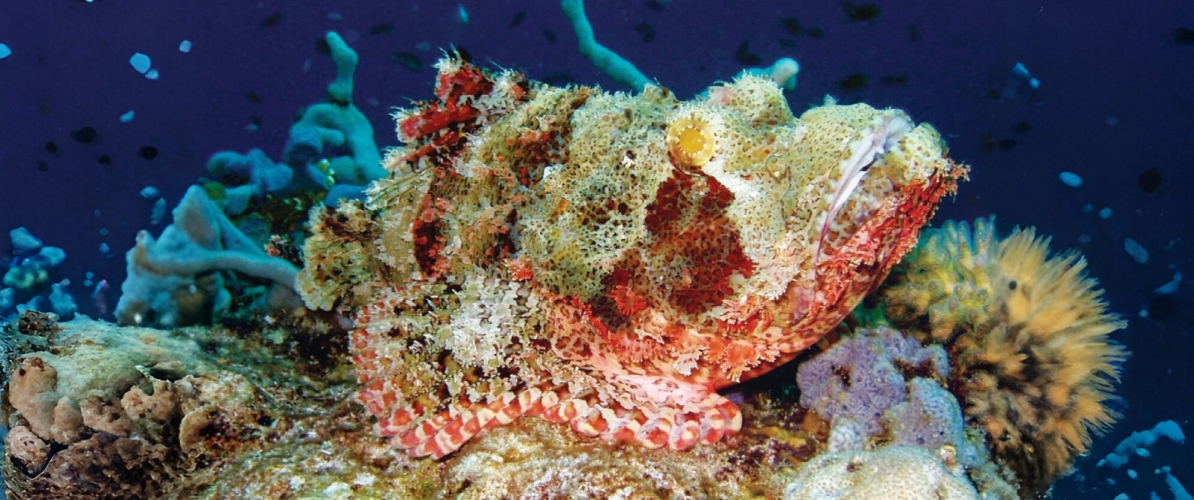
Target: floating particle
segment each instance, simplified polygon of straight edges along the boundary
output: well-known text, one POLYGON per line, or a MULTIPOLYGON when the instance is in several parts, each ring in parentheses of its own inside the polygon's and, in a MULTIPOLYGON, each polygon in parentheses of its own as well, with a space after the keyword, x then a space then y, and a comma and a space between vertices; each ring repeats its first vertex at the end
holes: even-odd
POLYGON ((309 59, 305 59, 303 65, 302 69, 304 73, 305 73, 309 72, 312 66, 312 61, 309 59))
POLYGON ((109 155, 102 155, 98 158, 97 162, 101 164, 106 166, 110 166, 113 164, 109 155))
POLYGON ((514 28, 520 25, 526 18, 527 14, 527 10, 522 10, 515 14, 513 18, 509 23, 508 28, 514 28))
POLYGON ((1079 243, 1084 244, 1089 243, 1092 239, 1090 235, 1084 233, 1079 235, 1077 239, 1079 243))
POLYGON ((1137 479, 1138 475, 1136 471, 1132 469, 1128 469, 1126 472, 1128 476, 1132 479, 1137 479))
POLYGON ((1149 254, 1147 250, 1137 242, 1130 238, 1125 238, 1124 243, 1125 251, 1137 262, 1141 264, 1147 263, 1149 259, 1149 254))
POLYGON ((1093 211, 1093 205, 1089 203, 1088 203, 1084 205, 1083 204, 1082 211, 1084 213, 1088 213, 1092 211, 1093 211))
POLYGON ((815 28, 809 28, 804 31, 805 34, 811 38, 816 39, 820 39, 824 37, 824 32, 819 28, 813 27, 815 28))
POLYGON ((42 160, 37 162, 37 170, 40 172, 44 172, 48 171, 49 167, 49 165, 46 161, 42 160))
POLYGON ((642 35, 643 41, 644 43, 648 43, 652 41, 655 37, 655 31, 653 27, 645 22, 643 22, 633 27, 634 30, 642 35))
POLYGON ((258 93, 252 92, 248 92, 244 94, 245 99, 251 103, 257 105, 261 104, 261 98, 258 93))
POLYGON ((94 128, 89 126, 85 126, 81 128, 70 132, 70 136, 75 140, 83 144, 89 144, 93 142, 98 138, 98 134, 94 128))
POLYGON ((1025 121, 1020 121, 1011 127, 1011 130, 1017 133, 1023 133, 1027 132, 1030 128, 1029 123, 1025 121))
POLYGON ((259 23, 258 28, 267 28, 275 26, 282 20, 283 16, 280 12, 276 12, 266 17, 259 23))
POLYGON ((144 73, 145 77, 151 80, 157 80, 159 77, 159 73, 157 69, 151 69, 148 71, 144 73))
POLYGON ((139 194, 144 198, 149 199, 153 199, 158 197, 160 193, 159 189, 154 186, 150 185, 145 187, 141 190, 139 194))
POLYGON ((144 146, 139 149, 138 154, 144 159, 148 160, 152 160, 158 155, 158 151, 155 147, 151 146, 144 146))
POLYGON ((1152 167, 1138 175, 1138 181, 1141 188, 1147 193, 1153 193, 1158 189, 1162 181, 1162 177, 1158 169, 1154 167, 1152 167))
POLYGON ((341 21, 343 20, 343 16, 341 13, 337 12, 330 12, 326 15, 328 19, 334 21, 341 21))
POLYGON ((55 154, 58 152, 58 147, 56 143, 52 141, 48 141, 45 145, 45 149, 48 153, 55 154))
POLYGON ((137 51, 129 60, 130 65, 139 73, 144 74, 151 68, 151 61, 150 57, 137 51))
POLYGON ((874 4, 863 4, 857 5, 851 2, 842 2, 842 7, 851 22, 868 21, 876 19, 880 13, 880 8, 874 4))
POLYGON ((1010 150, 1014 148, 1017 144, 1017 140, 1010 138, 1006 138, 999 141, 999 148, 1002 150, 1010 150))
POLYGON ((909 42, 915 42, 919 41, 920 37, 919 31, 917 25, 909 25, 908 32, 909 42))
POLYGON ((645 2, 646 6, 652 10, 657 11, 662 11, 664 8, 664 4, 657 0, 649 0, 645 2))
POLYGON ((760 57, 756 54, 749 52, 749 41, 744 41, 736 48, 735 57, 739 63, 749 66, 756 66, 760 65, 762 61, 760 57))
POLYGON ((1177 28, 1173 33, 1173 39, 1176 44, 1194 44, 1194 30, 1183 28, 1177 28))
POLYGON ((161 223, 166 213, 166 202, 164 198, 158 198, 154 203, 151 209, 151 220, 150 218, 151 225, 157 225, 161 223))
POLYGON ((6 44, 0 43, 0 59, 5 58, 12 54, 12 50, 6 44))
POLYGON ((1083 182, 1082 178, 1078 175, 1074 173, 1066 171, 1059 172, 1059 180, 1068 186, 1076 188, 1080 186, 1083 182))
POLYGON ((781 22, 781 26, 788 32, 794 35, 800 35, 802 30, 800 22, 797 18, 793 17, 785 17, 781 22))
POLYGON ((470 18, 469 14, 463 5, 464 4, 458 4, 458 10, 457 12, 458 22, 463 25, 468 25, 470 22, 470 18))
POLYGON ((1098 213, 1099 217, 1103 219, 1109 219, 1112 214, 1112 209, 1109 207, 1103 207, 1098 213))
POLYGON ((855 73, 846 76, 844 79, 840 80, 837 84, 840 89, 845 92, 852 92, 860 90, 866 86, 867 80, 866 76, 861 73, 855 73))
POLYGON ((1024 64, 1020 62, 1016 62, 1013 68, 1013 75, 1023 79, 1027 79, 1031 77, 1029 72, 1024 64))
POLYGON ((897 86, 906 84, 909 78, 905 75, 889 75, 881 77, 881 83, 886 86, 897 86))
POLYGON ((184 40, 180 42, 179 51, 183 53, 189 53, 192 47, 192 42, 188 40, 184 40))
POLYGON ((108 244, 104 243, 101 243, 98 248, 100 253, 102 254, 106 254, 110 252, 110 248, 108 244))
POLYGON ((326 55, 330 55, 331 51, 330 47, 324 37, 320 37, 316 42, 316 49, 319 54, 326 55))
POLYGON ((122 123, 126 123, 131 121, 135 118, 135 113, 132 109, 121 115, 119 119, 122 123))
POLYGON ((983 151, 987 152, 992 151, 998 147, 998 142, 993 139, 989 136, 985 135, 981 135, 980 139, 982 143, 982 147, 983 151))
POLYGON ((424 64, 419 56, 411 52, 403 52, 391 53, 393 61, 412 71, 419 71, 423 69, 424 64))
POLYGON ((101 227, 98 232, 99 232, 100 235, 105 236, 109 234, 109 230, 107 228, 103 228, 101 227))
POLYGON ((1177 292, 1179 288, 1182 279, 1182 275, 1180 271, 1176 271, 1172 280, 1161 286, 1153 290, 1153 294, 1164 295, 1173 294, 1177 292))
POLYGON ((1159 321, 1165 321, 1176 309, 1176 301, 1171 295, 1161 295, 1152 298, 1149 302, 1147 310, 1150 317, 1159 321))
POLYGON ((395 25, 391 23, 380 23, 374 25, 370 27, 369 32, 372 35, 384 35, 393 33, 395 29, 395 25))
POLYGON ((551 30, 546 29, 542 31, 542 33, 545 39, 551 44, 556 44, 558 40, 558 36, 551 30))

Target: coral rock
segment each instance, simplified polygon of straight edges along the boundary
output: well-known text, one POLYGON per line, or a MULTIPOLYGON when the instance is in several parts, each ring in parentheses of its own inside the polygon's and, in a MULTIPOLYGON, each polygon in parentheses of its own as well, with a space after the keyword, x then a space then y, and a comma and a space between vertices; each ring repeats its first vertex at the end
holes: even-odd
POLYGON ((909 500, 978 500, 980 496, 966 476, 959 471, 949 467, 928 450, 918 447, 893 445, 870 451, 848 451, 822 454, 803 466, 798 473, 795 481, 788 486, 784 496, 785 500, 823 499, 832 498, 909 500))

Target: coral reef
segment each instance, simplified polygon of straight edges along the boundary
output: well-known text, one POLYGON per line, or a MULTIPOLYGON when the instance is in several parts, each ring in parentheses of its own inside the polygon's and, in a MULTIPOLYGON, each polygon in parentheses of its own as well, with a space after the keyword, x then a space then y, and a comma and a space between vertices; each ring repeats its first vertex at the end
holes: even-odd
POLYGON ((330 190, 326 202, 333 204, 340 199, 360 197, 366 184, 388 174, 380 165, 381 155, 374 141, 372 125, 352 102, 353 82, 352 77, 359 59, 357 55, 336 32, 327 32, 325 40, 337 69, 337 77, 327 88, 330 102, 311 105, 291 127, 284 153, 284 162, 294 168, 303 169, 316 185, 330 190), (349 154, 323 158, 324 150, 346 150, 349 154))
POLYGON ((797 375, 801 405, 832 422, 840 418, 848 419, 860 425, 869 436, 883 435, 883 416, 886 411, 908 400, 908 385, 916 375, 944 380, 948 377, 949 367, 945 351, 938 346, 923 348, 913 339, 906 338, 898 331, 888 328, 881 328, 874 330, 865 330, 838 342, 830 349, 800 364, 797 375))
POLYGON ((590 60, 594 65, 608 76, 619 83, 631 87, 635 92, 640 92, 652 82, 629 61, 596 41, 592 27, 586 16, 583 0, 561 0, 561 8, 570 22, 577 37, 580 53, 590 60))
POLYGON ((55 283, 55 269, 66 259, 66 254, 60 247, 44 246, 41 240, 35 237, 23 226, 10 231, 10 237, 14 250, 12 263, 3 274, 3 287, 0 287, 0 321, 8 320, 25 310, 52 312, 68 320, 75 315, 77 308, 73 298, 66 289, 71 281, 64 279, 55 283))
POLYGON ((3 468, 9 499, 55 498, 60 499, 155 498, 169 491, 179 494, 196 485, 183 480, 196 469, 216 458, 224 443, 239 443, 256 425, 256 415, 243 409, 257 398, 250 384, 237 374, 219 371, 198 359, 199 346, 191 340, 156 330, 118 327, 85 319, 58 324, 51 317, 28 312, 3 332, 15 346, 4 403, 11 431, 5 441, 3 468))
POLYGON ((801 433, 789 423, 792 409, 756 396, 743 406, 743 417, 754 431, 683 453, 600 442, 540 419, 522 419, 474 438, 459 452, 439 462, 412 458, 371 431, 369 414, 350 396, 355 389, 351 363, 335 339, 342 331, 308 332, 303 342, 299 325, 185 328, 170 332, 132 327, 117 327, 84 319, 58 324, 48 316, 28 313, 6 328, 15 350, 5 405, 13 431, 8 436, 3 470, 11 498, 411 498, 583 498, 776 498, 795 475, 795 466, 809 455, 810 445, 792 437, 801 433))
POLYGON ((208 173, 217 180, 225 183, 248 182, 223 189, 223 195, 214 200, 227 215, 242 214, 248 207, 251 200, 262 200, 267 194, 281 191, 290 186, 295 171, 284 164, 274 164, 261 149, 253 148, 246 154, 229 151, 220 151, 211 156, 207 165, 208 173))
POLYGON ((299 308, 294 292, 297 267, 282 258, 269 255, 230 221, 200 186, 191 186, 173 214, 174 222, 156 239, 145 230, 137 234, 137 244, 126 253, 128 275, 121 287, 122 293, 115 312, 118 322, 125 325, 185 326, 209 321, 227 309, 232 300, 218 271, 228 270, 271 281, 275 284, 263 298, 262 308, 299 308))
MULTIPOLYGON (((948 456, 960 477, 969 476, 987 498, 1016 498, 1014 480, 1010 480, 1010 473, 992 462, 983 444, 986 434, 981 428, 966 425, 957 398, 942 386, 950 378, 949 361, 940 345, 921 346, 918 341, 890 328, 872 329, 864 329, 843 337, 826 350, 800 363, 796 371, 801 406, 828 422, 831 428, 825 452, 831 454, 899 447, 916 447, 948 456)), ((845 455, 851 460, 866 460, 868 456, 845 455)))
POLYGON ((870 451, 856 450, 822 454, 803 466, 795 479, 785 490, 784 500, 807 500, 833 498, 911 500, 979 500, 979 494, 948 456, 936 457, 929 451, 921 447, 893 445, 870 451))
POLYGON ((391 151, 385 165, 394 175, 373 185, 364 211, 354 204, 338 213, 316 208, 299 289, 311 307, 356 313, 351 345, 362 387, 359 398, 378 419, 378 430, 414 455, 445 456, 478 433, 528 414, 567 424, 583 434, 678 449, 716 441, 740 428, 738 408, 715 390, 758 376, 789 360, 835 326, 914 243, 920 228, 965 171, 945 157, 941 140, 931 126, 914 124, 903 112, 829 103, 793 118, 777 85, 753 75, 710 90, 706 98, 680 103, 667 91, 649 86, 639 95, 608 94, 584 87, 559 89, 532 82, 512 70, 493 75, 455 57, 440 61, 435 100, 397 113, 398 130, 405 147, 391 151), (679 121, 679 138, 670 149, 664 132, 679 121))
POLYGON ((964 403, 965 416, 990 434, 988 445, 994 457, 1015 471, 1025 498, 1044 492, 1055 479, 1069 472, 1075 457, 1088 451, 1093 434, 1106 430, 1118 416, 1105 404, 1113 398, 1113 384, 1128 353, 1108 337, 1126 323, 1109 312, 1095 280, 1085 275, 1085 261, 1075 252, 1049 257, 1047 238, 1038 238, 1032 229, 1017 229, 1004 240, 996 236, 993 218, 977 219, 972 230, 967 223, 948 223, 939 229, 927 229, 920 245, 899 265, 885 286, 876 293, 875 306, 886 312, 889 322, 918 336, 923 341, 941 344, 949 352, 952 366, 949 387, 964 403))
POLYGON ((259 201, 269 193, 286 194, 303 188, 327 191, 324 202, 332 206, 344 199, 362 198, 365 185, 388 174, 381 166, 381 155, 373 137, 373 128, 364 115, 352 102, 353 76, 360 58, 336 32, 327 32, 324 39, 337 70, 337 76, 327 87, 328 101, 309 106, 291 126, 281 162, 276 164, 258 148, 244 154, 231 151, 221 151, 212 155, 207 164, 208 173, 216 180, 228 186, 218 201, 225 213, 233 215, 242 213, 253 199, 259 201), (295 179, 295 169, 306 175, 295 179))

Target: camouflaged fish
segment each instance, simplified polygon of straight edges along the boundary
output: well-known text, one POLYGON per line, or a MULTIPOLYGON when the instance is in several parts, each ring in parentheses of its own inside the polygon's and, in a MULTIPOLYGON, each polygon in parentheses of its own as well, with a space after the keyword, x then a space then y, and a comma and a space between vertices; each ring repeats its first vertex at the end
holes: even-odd
POLYGON ((760 375, 792 359, 837 325, 917 240, 918 232, 966 170, 948 159, 937 131, 897 110, 828 103, 793 118, 780 89, 766 79, 746 76, 684 103, 657 86, 632 95, 584 87, 557 88, 528 80, 516 72, 489 73, 457 58, 440 60, 435 100, 396 113, 397 129, 404 146, 389 153, 384 165, 393 174, 370 188, 368 202, 314 210, 300 287, 309 307, 340 310, 356 319, 350 346, 361 386, 358 399, 377 419, 376 430, 413 456, 445 457, 477 434, 527 415, 567 424, 582 434, 680 450, 740 430, 741 414, 718 390, 760 375))

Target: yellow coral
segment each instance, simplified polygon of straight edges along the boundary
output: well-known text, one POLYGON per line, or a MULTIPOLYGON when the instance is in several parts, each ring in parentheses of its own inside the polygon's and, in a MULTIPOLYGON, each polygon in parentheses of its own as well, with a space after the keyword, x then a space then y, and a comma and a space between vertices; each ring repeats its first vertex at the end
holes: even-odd
POLYGON ((1085 260, 1075 252, 1049 257, 1048 238, 1038 238, 1033 229, 1018 230, 1002 241, 995 236, 993 218, 976 220, 973 232, 964 222, 926 231, 920 246, 899 266, 879 295, 890 321, 919 335, 921 339, 946 345, 958 369, 951 375, 964 396, 968 418, 988 431, 992 453, 1018 474, 1022 495, 1030 496, 1046 489, 1055 479, 1069 472, 1074 458, 1087 451, 1093 435, 1107 429, 1119 415, 1105 405, 1114 398, 1112 385, 1127 351, 1107 337, 1127 323, 1110 313, 1095 280, 1085 275, 1085 260))

